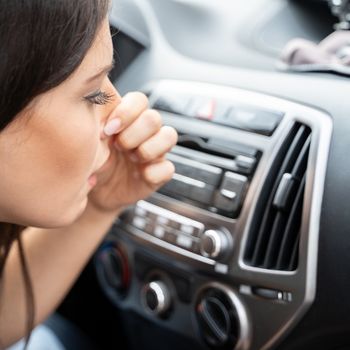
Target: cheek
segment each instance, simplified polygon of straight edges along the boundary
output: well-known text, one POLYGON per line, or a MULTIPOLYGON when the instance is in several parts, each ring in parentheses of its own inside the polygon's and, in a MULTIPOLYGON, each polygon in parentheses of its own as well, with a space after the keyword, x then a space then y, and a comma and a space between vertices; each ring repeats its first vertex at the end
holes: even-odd
POLYGON ((87 116, 87 120, 76 123, 53 123, 43 122, 37 123, 34 118, 19 132, 7 135, 2 135, 4 140, 0 139, 0 160, 5 166, 0 167, 0 176, 2 180, 0 184, 0 213, 9 217, 11 221, 37 226, 52 227, 68 223, 75 219, 81 212, 86 204, 87 186, 87 178, 94 169, 96 155, 99 145, 99 125, 94 119, 87 116))
POLYGON ((58 193, 62 199, 66 198, 67 201, 77 193, 93 170, 95 160, 100 140, 99 123, 97 119, 92 115, 78 111, 74 114, 72 110, 70 113, 64 113, 57 115, 50 115, 50 118, 34 118, 30 121, 28 126, 29 136, 24 145, 25 150, 24 155, 26 159, 25 163, 27 168, 34 164, 34 168, 31 174, 36 177, 31 179, 37 184, 35 185, 46 191, 52 196, 58 193))
POLYGON ((90 171, 95 159, 99 141, 99 125, 90 120, 90 121, 76 125, 70 125, 55 131, 42 140, 47 146, 45 153, 45 157, 53 172, 55 174, 61 178, 71 179, 74 176, 84 176, 90 171))

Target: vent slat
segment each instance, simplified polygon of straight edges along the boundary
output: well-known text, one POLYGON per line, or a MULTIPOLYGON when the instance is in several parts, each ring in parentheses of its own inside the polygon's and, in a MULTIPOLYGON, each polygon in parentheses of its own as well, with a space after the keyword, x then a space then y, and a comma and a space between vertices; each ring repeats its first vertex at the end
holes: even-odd
POLYGON ((272 188, 267 202, 265 206, 266 208, 270 208, 270 210, 266 210, 260 226, 260 229, 257 236, 257 240, 253 254, 252 259, 253 264, 257 266, 262 265, 267 247, 268 241, 268 237, 270 233, 268 228, 272 226, 277 211, 272 207, 272 203, 280 181, 284 173, 291 171, 295 163, 297 156, 301 150, 304 144, 305 140, 307 136, 307 130, 305 126, 298 127, 298 129, 290 145, 286 155, 285 155, 284 159, 272 188))
MULTIPOLYGON (((245 253, 245 258, 249 264, 255 265, 256 256, 254 259, 255 252, 255 248, 257 244, 259 229, 265 219, 265 203, 272 189, 272 185, 266 182, 262 189, 262 192, 260 196, 260 201, 258 204, 252 223, 252 228, 248 236, 246 252, 245 253)), ((292 142, 298 130, 298 126, 294 125, 290 132, 287 136, 285 141, 282 145, 279 153, 276 158, 275 164, 271 168, 269 174, 269 178, 275 178, 278 174, 280 164, 282 164, 284 157, 288 150, 289 146, 292 142)), ((263 242, 259 242, 260 244, 263 242)))
POLYGON ((282 230, 286 223, 286 218, 285 216, 282 212, 278 212, 275 219, 269 240, 266 253, 265 255, 265 259, 262 267, 266 268, 270 268, 273 267, 278 255, 278 248, 283 238, 281 234, 282 230))
POLYGON ((306 170, 306 169, 308 158, 309 149, 311 141, 311 134, 307 139, 305 143, 303 148, 300 153, 293 169, 291 173, 292 173, 293 177, 298 178, 300 181, 302 177, 303 177, 306 170))
POLYGON ((292 271, 293 269, 294 271, 296 267, 298 262, 298 256, 299 240, 299 236, 298 234, 294 243, 292 254, 289 265, 287 270, 292 271))
MULTIPOLYGON (((302 197, 301 197, 304 191, 304 183, 302 182, 297 185, 299 186, 298 191, 290 200, 292 207, 290 213, 278 212, 274 223, 265 257, 263 268, 273 268, 275 265, 277 269, 287 268, 285 267, 286 260, 289 261, 290 257, 286 258, 290 247, 285 245, 291 242, 297 233, 296 231, 293 236, 293 231, 290 230, 290 226, 293 222, 295 227, 300 227, 302 197), (295 216, 299 214, 298 218, 295 216)), ((304 176, 302 181, 305 181, 305 174, 311 137, 309 136, 304 145, 296 161, 292 171, 292 175, 299 183, 300 179, 300 176, 304 176)))
POLYGON ((283 239, 279 253, 276 266, 277 266, 277 269, 289 269, 287 266, 290 261, 293 254, 294 249, 293 245, 299 233, 301 219, 302 209, 302 197, 304 192, 306 175, 304 177, 300 186, 292 208, 290 214, 285 230, 283 234, 283 239))
POLYGON ((304 194, 307 164, 311 140, 311 130, 306 126, 297 122, 292 129, 281 149, 272 168, 264 186, 262 192, 252 224, 247 243, 247 249, 245 253, 245 260, 251 265, 262 268, 286 270, 295 269, 298 258, 298 245, 304 194), (285 181, 291 178, 289 187, 285 186, 285 181), (282 205, 274 205, 274 200, 282 205), (277 189, 279 189, 279 193, 275 199, 277 189), (282 184, 281 182, 282 178, 285 180, 282 184))

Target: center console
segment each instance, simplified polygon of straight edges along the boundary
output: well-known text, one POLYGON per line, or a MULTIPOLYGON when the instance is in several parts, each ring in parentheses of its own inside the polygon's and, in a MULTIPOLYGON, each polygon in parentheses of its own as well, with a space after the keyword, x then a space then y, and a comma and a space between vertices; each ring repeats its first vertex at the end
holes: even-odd
POLYGON ((151 83, 143 88, 149 97, 151 106, 161 112, 165 124, 173 126, 179 133, 178 143, 167 156, 177 168, 173 179, 148 198, 127 209, 116 222, 95 256, 95 265, 99 281, 107 296, 125 317, 135 334, 130 336, 131 347, 136 349, 147 344, 149 349, 269 349, 275 347, 282 338, 299 321, 313 301, 315 294, 319 219, 332 124, 328 115, 312 108, 275 97, 235 88, 187 81, 164 80, 151 83), (266 323, 266 312, 271 321, 266 323))

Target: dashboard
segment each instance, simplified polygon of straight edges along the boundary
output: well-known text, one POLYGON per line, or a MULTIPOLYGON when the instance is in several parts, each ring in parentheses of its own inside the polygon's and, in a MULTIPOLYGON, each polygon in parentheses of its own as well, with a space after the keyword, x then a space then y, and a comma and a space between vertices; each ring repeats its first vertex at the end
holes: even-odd
POLYGON ((244 350, 267 349, 348 349, 350 324, 349 231, 350 170, 347 152, 350 146, 350 106, 348 78, 329 74, 279 72, 276 67, 279 52, 291 38, 300 36, 317 42, 333 30, 334 20, 325 2, 274 0, 250 0, 249 7, 244 1, 154 0, 114 1, 110 16, 117 63, 112 78, 120 94, 139 89, 148 95, 150 106, 161 113, 165 124, 173 126, 179 133, 179 142, 168 155, 176 169, 173 179, 154 194, 130 207, 118 218, 93 258, 93 270, 108 305, 116 310, 129 349, 227 349, 244 350))

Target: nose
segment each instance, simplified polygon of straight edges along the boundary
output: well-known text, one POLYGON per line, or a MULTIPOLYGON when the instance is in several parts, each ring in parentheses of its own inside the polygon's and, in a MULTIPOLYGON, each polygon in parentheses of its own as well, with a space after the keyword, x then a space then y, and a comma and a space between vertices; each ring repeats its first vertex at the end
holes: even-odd
POLYGON ((122 99, 119 93, 110 80, 107 77, 107 81, 104 90, 109 93, 107 94, 111 94, 113 95, 113 99, 106 105, 101 109, 100 126, 100 136, 101 140, 104 140, 108 138, 103 131, 105 125, 109 120, 112 116, 112 114, 115 109, 120 103, 122 99))

